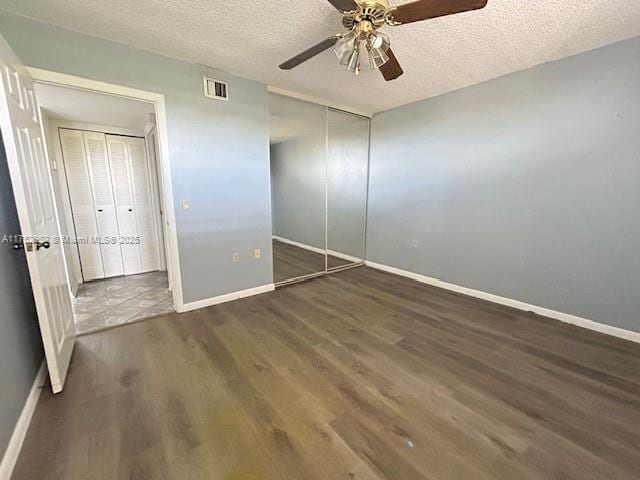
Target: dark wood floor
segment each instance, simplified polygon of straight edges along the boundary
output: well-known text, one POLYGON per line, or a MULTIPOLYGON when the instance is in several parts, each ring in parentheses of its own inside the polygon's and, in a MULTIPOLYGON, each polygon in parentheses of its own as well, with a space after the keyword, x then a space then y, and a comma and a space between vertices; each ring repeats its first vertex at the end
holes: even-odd
MULTIPOLYGON (((321 254, 273 239, 274 282, 277 283, 287 280, 307 275, 325 271, 325 256, 321 254)), ((331 268, 348 265, 353 262, 329 255, 327 258, 327 268, 331 268)))
POLYGON ((55 397, 47 391, 42 394, 15 471, 15 479, 266 479, 273 480, 346 479, 474 479, 559 479, 640 479, 640 345, 428 286, 366 268, 357 268, 258 296, 180 315, 174 314, 79 338, 64 393, 55 397))

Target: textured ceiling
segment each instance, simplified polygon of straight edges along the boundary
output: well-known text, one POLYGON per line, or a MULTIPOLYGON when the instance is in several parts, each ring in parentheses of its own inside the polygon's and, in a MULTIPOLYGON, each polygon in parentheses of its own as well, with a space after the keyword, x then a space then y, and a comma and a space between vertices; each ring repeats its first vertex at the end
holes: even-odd
POLYGON ((364 72, 359 78, 341 70, 332 52, 328 51, 292 71, 279 71, 277 65, 305 48, 341 30, 340 14, 325 0, 127 0, 0 0, 0 8, 62 27, 182 59, 215 67, 280 88, 317 98, 335 106, 348 107, 363 113, 372 113, 457 89, 540 64, 635 36, 640 35, 640 0, 490 0, 486 9, 399 27, 384 27, 391 36, 393 48, 405 71, 405 76, 387 84, 376 72, 364 72))
POLYGON ((124 128, 144 133, 144 127, 149 121, 149 114, 155 112, 152 104, 134 100, 75 89, 36 83, 35 87, 39 105, 47 110, 52 117, 65 120, 124 128))

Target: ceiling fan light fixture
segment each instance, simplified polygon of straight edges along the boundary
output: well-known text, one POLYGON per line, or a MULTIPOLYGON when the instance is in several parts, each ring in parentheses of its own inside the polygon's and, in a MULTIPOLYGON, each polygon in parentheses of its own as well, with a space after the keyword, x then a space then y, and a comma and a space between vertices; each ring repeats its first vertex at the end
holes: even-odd
POLYGON ((369 38, 372 48, 383 50, 386 53, 390 47, 390 41, 388 35, 382 32, 376 31, 371 33, 369 38))
POLYGON ((346 53, 347 54, 350 54, 354 47, 354 43, 356 36, 354 32, 350 30, 350 32, 340 37, 333 50, 336 55, 341 62, 341 65, 346 53))
POLYGON ((362 32, 351 31, 340 38, 337 42, 334 48, 334 52, 340 61, 340 65, 344 67, 349 71, 354 72, 357 76, 361 70, 361 62, 365 53, 368 54, 369 66, 371 70, 376 70, 389 61, 389 57, 387 53, 390 47, 389 37, 384 33, 373 30, 362 32))
POLYGON ((359 75, 361 59, 367 54, 370 68, 379 70, 385 81, 391 81, 400 77, 404 72, 391 48, 388 36, 377 30, 384 26, 395 26, 482 9, 487 5, 488 0, 409 0, 397 6, 391 6, 389 0, 328 0, 342 15, 342 22, 345 32, 332 36, 309 48, 278 66, 283 70, 290 70, 333 47, 341 66, 359 75))
POLYGON ((345 52, 340 62, 340 65, 344 67, 348 67, 349 64, 353 53, 353 50, 350 50, 345 52))
POLYGON ((360 72, 360 52, 361 46, 359 41, 355 41, 353 50, 351 52, 348 57, 347 70, 354 72, 357 76, 360 72))
POLYGON ((372 70, 377 70, 390 60, 385 51, 373 49, 368 51, 370 68, 372 70))
POLYGON ((369 62, 371 70, 379 69, 382 66, 390 59, 387 53, 390 47, 389 37, 383 33, 379 32, 374 32, 369 36, 367 43, 367 47, 369 58, 369 62))

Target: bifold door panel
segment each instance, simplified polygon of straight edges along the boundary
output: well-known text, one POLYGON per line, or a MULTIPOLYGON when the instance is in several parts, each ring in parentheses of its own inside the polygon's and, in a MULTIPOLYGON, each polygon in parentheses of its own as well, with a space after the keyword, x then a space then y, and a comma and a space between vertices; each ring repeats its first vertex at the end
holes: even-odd
POLYGON ((105 277, 119 276, 124 274, 121 249, 118 241, 119 235, 119 227, 116 212, 107 149, 104 134, 95 132, 83 132, 86 153, 94 199, 99 239, 105 277))
POLYGON ((90 240, 98 237, 98 231, 93 196, 86 158, 84 141, 82 132, 77 130, 59 129, 59 133, 63 156, 70 201, 72 205, 72 212, 77 240, 77 245, 81 261, 83 278, 87 281, 105 277, 99 244, 90 240))
POLYGON ((122 261, 125 275, 137 274, 142 272, 142 266, 139 243, 137 239, 138 234, 136 217, 137 211, 134 198, 131 170, 126 137, 111 135, 106 136, 113 181, 115 202, 121 242, 122 261))
POLYGON ((159 248, 155 217, 151 176, 152 169, 148 163, 144 139, 127 137, 127 143, 133 180, 136 211, 137 230, 140 241, 140 251, 143 271, 151 271, 160 269, 158 252, 159 248))
POLYGON ((84 281, 121 275, 131 275, 159 269, 157 238, 148 161, 144 140, 140 138, 59 128, 70 199, 78 243, 84 281))

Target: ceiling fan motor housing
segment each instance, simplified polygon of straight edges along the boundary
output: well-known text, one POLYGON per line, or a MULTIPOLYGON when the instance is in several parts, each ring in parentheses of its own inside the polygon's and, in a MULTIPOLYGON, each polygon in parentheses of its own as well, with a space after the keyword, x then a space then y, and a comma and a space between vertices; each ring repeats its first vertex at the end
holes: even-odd
POLYGON ((342 22, 344 27, 349 30, 351 30, 361 22, 366 21, 376 28, 378 28, 385 24, 386 14, 389 8, 388 0, 357 0, 358 9, 350 12, 345 12, 342 22))

